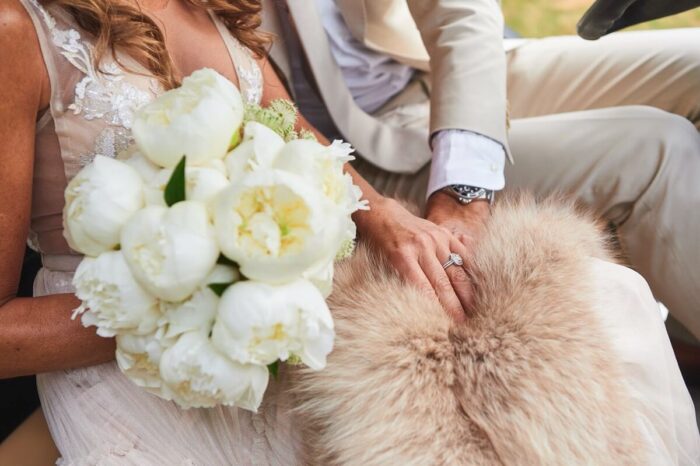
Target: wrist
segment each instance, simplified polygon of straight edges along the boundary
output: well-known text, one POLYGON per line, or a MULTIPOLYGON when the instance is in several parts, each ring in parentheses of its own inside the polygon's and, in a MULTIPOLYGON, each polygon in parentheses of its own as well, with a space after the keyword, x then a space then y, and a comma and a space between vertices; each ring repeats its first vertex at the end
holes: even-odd
POLYGON ((378 195, 369 201, 369 210, 358 210, 353 214, 352 218, 356 225, 359 233, 365 233, 371 229, 377 218, 381 218, 386 215, 386 212, 390 210, 392 205, 397 203, 394 199, 378 195))
POLYGON ((490 215, 491 209, 491 205, 488 201, 482 200, 476 200, 468 204, 462 204, 454 198, 446 193, 441 191, 437 191, 428 198, 426 206, 426 218, 436 223, 453 218, 466 217, 486 219, 490 215))
POLYGON ((458 184, 453 184, 445 187, 440 190, 443 193, 447 194, 461 204, 466 205, 476 201, 487 201, 490 205, 495 200, 495 191, 490 189, 477 186, 458 184))

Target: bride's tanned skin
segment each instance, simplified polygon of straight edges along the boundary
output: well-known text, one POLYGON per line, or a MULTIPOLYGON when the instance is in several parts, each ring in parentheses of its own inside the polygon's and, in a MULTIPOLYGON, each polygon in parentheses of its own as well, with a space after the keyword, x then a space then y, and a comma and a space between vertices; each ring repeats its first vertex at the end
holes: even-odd
POLYGON ((114 344, 112 340, 98 337, 93 329, 83 328, 79 321, 70 320, 71 310, 79 305, 77 298, 69 293, 38 298, 17 298, 16 294, 30 222, 35 127, 38 114, 49 105, 50 85, 32 22, 24 9, 15 0, 0 3, 0 123, 0 245, 0 316, 0 377, 11 377, 66 368, 98 364, 114 358, 114 344))
MULTIPOLYGON (((36 298, 17 298, 16 294, 30 221, 36 119, 49 107, 50 83, 31 19, 17 0, 5 0, 0 5, 0 146, 0 258, 0 356, 0 378, 99 364, 114 359, 114 340, 96 336, 93 328, 84 328, 78 320, 70 320, 71 313, 80 303, 72 293, 36 298)), ((456 236, 445 222, 449 217, 473 222, 475 233, 488 213, 488 205, 476 203, 468 209, 461 208, 451 199, 432 196, 428 209, 428 218, 440 222, 442 226, 411 214, 398 202, 381 196, 348 165, 348 171, 371 205, 371 210, 355 214, 359 233, 387 255, 402 277, 414 285, 439 298, 445 309, 457 322, 463 322, 472 295, 466 274, 460 267, 451 267, 447 273, 440 266, 451 252, 457 252, 467 259, 471 255, 466 245, 473 240, 456 236)), ((238 85, 238 80, 230 57, 220 35, 205 11, 191 7, 181 0, 171 0, 166 9, 163 0, 141 1, 144 11, 152 15, 165 32, 167 46, 179 77, 185 76, 202 67, 211 67, 238 85)), ((263 106, 272 100, 290 97, 265 57, 259 61, 264 77, 263 106)), ((322 142, 328 142, 302 118, 299 126, 314 131, 322 142)))

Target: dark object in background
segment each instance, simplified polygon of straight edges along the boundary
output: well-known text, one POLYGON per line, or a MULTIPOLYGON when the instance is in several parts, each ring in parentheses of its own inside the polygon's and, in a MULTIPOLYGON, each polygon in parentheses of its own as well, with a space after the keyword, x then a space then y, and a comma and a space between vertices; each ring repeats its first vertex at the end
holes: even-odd
MULTIPOLYGON (((31 376, 12 379, 0 380, 0 442, 4 439, 39 406, 35 377, 31 376)), ((18 292, 18 296, 31 297, 34 278, 41 266, 40 256, 35 252, 27 248, 25 255, 20 283, 18 292)))
POLYGON ((580 20, 577 27, 578 34, 584 39, 595 40, 607 34, 626 27, 689 10, 700 6, 700 0, 596 0, 580 20))

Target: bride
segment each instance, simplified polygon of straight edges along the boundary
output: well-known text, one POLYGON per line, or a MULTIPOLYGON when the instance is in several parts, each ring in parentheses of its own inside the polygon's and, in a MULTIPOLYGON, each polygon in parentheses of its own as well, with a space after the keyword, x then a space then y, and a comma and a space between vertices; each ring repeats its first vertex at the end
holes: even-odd
MULTIPOLYGON (((71 277, 81 258, 68 248, 62 232, 63 192, 69 179, 97 155, 114 156, 128 145, 135 110, 197 69, 211 67, 235 83, 249 103, 265 103, 289 96, 266 58, 266 38, 258 33, 260 5, 252 0, 4 0, 0 6, 0 226, 2 232, 0 274, 0 378, 36 373, 43 410, 65 465, 119 464, 156 465, 294 464, 301 461, 299 432, 291 413, 284 372, 271 386, 258 414, 226 407, 182 410, 135 387, 119 371, 114 362, 114 342, 68 318, 79 303, 72 292, 71 277), (15 298, 26 238, 42 256, 43 267, 35 281, 34 299, 15 298)), ((618 265, 604 264, 597 269, 600 281, 616 298, 617 317, 608 321, 627 382, 644 402, 657 409, 656 417, 645 420, 646 442, 676 464, 691 462, 684 448, 695 443, 692 406, 682 382, 656 306, 645 284, 634 274, 618 265)), ((373 208, 356 216, 359 233, 387 257, 403 279, 439 300, 456 325, 464 324, 472 297, 462 267, 441 267, 452 251, 469 258, 469 250, 449 232, 408 212, 401 204, 377 192, 352 169, 348 169, 373 208), (440 286, 449 282, 463 286, 440 286)))

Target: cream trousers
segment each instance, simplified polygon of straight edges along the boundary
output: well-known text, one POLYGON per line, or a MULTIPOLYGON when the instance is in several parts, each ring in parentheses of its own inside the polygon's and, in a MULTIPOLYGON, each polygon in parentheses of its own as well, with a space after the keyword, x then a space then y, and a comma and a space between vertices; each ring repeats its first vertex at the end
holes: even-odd
MULTIPOLYGON (((506 166, 506 190, 526 189, 540 195, 562 192, 572 194, 602 214, 616 227, 631 265, 647 279, 655 295, 695 337, 700 338, 700 133, 700 28, 671 30, 620 32, 592 42, 571 36, 531 40, 508 53, 508 91, 512 121, 509 138, 516 164, 506 166)), ((424 200, 430 166, 411 176, 385 172, 359 160, 356 168, 384 194, 420 202, 424 200)), ((423 125, 427 128, 429 111, 425 93, 417 100, 415 90, 420 86, 410 86, 380 118, 401 125, 423 125)))

